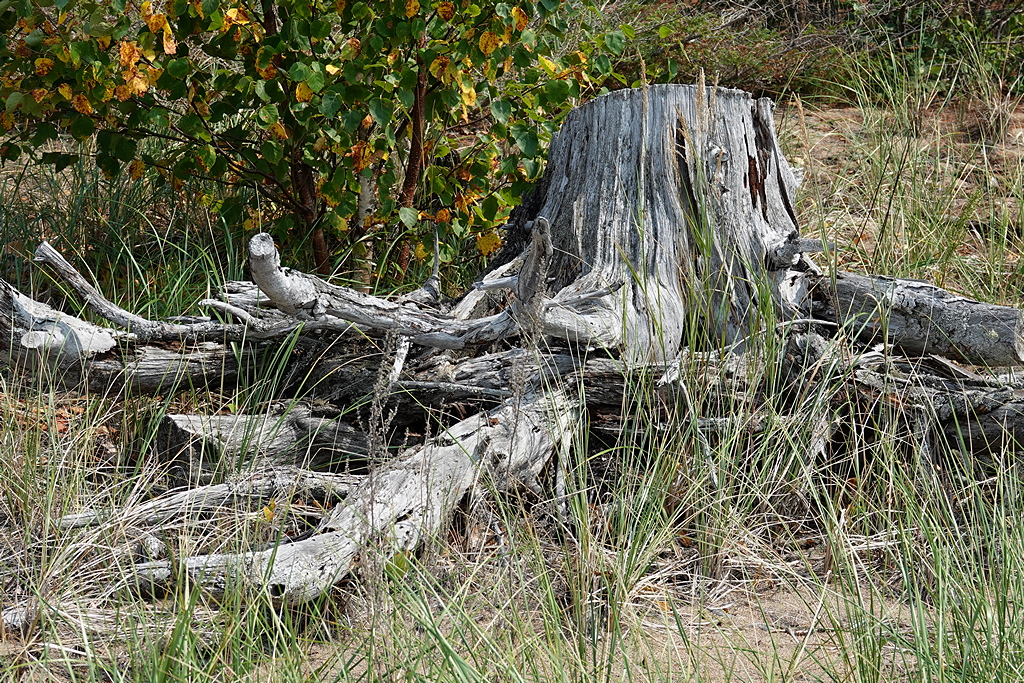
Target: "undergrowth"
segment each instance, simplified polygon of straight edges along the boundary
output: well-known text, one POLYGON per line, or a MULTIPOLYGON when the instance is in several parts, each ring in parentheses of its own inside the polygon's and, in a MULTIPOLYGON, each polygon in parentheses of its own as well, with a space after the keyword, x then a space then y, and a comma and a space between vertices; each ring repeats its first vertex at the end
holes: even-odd
MULTIPOLYGON (((665 681, 1011 681, 1023 676, 1024 531, 1019 521, 1024 482, 1014 451, 979 464, 956 443, 925 444, 916 430, 927 416, 849 389, 850 362, 836 346, 819 360, 814 388, 798 392, 777 361, 797 344, 796 333, 785 327, 750 344, 745 364, 729 369, 716 353, 690 359, 674 392, 655 389, 656 378, 628 379, 622 422, 580 438, 560 460, 565 489, 543 501, 498 497, 460 522, 461 533, 432 539, 418 555, 380 562, 379 568, 301 608, 276 608, 268 595, 232 590, 216 604, 183 581, 170 594, 142 597, 125 579, 154 545, 151 531, 115 514, 171 486, 170 467, 151 455, 161 417, 170 412, 258 412, 286 381, 279 356, 270 355, 238 391, 185 392, 156 397, 67 393, 5 369, 0 380, 0 611, 37 601, 45 611, 37 626, 0 638, 0 678, 7 680, 148 681, 220 680, 665 681), (111 516, 99 527, 60 528, 61 517, 91 509, 111 516)), ((992 53, 947 78, 971 79, 973 101, 953 98, 933 52, 892 48, 851 66, 845 92, 862 112, 856 127, 815 135, 809 104, 788 100, 781 125, 783 140, 805 171, 799 208, 804 232, 832 242, 825 265, 927 280, 981 300, 1020 306, 1024 243, 1022 161, 977 124, 979 102, 1012 96, 1012 73, 987 67, 992 53), (832 159, 817 152, 835 137, 843 139, 832 159)), ((195 188, 205 203, 148 189, 144 179, 109 178, 83 164, 53 176, 32 168, 4 172, 0 185, 4 278, 76 313, 78 303, 26 262, 37 241, 49 238, 116 302, 151 319, 181 314, 225 280, 244 278, 239 230, 218 223, 213 189, 195 188)), ((301 506, 283 500, 193 516, 164 528, 158 540, 181 558, 197 552, 234 552, 300 529, 301 506)))

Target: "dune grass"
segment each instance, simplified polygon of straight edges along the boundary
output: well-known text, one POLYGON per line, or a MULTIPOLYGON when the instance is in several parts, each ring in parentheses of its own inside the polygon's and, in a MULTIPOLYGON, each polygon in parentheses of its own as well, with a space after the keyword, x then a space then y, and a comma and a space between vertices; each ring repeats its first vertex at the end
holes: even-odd
MULTIPOLYGON (((265 405, 281 382, 280 363, 268 363, 246 392, 147 397, 72 395, 4 369, 0 382, 0 610, 39 604, 38 624, 0 639, 0 679, 100 681, 762 681, 1017 681, 1024 673, 1022 475, 1015 453, 999 453, 994 463, 977 463, 948 445, 930 449, 917 440, 920 416, 903 406, 878 404, 848 391, 849 357, 831 356, 806 392, 781 391, 788 381, 778 362, 789 341, 786 330, 751 341, 747 361, 731 383, 717 382, 719 357, 685 366, 679 394, 658 400, 649 380, 629 387, 621 432, 576 443, 562 460, 565 494, 541 502, 498 497, 466 515, 465 534, 433 539, 417 557, 377 557, 360 577, 303 608, 275 608, 268 595, 237 590, 215 603, 183 582, 169 595, 143 599, 126 585, 130 564, 146 557, 154 534, 177 558, 198 552, 231 552, 273 539, 289 521, 289 502, 183 518, 157 532, 118 519, 116 512, 166 489, 168 469, 149 452, 161 415, 181 409, 256 411, 265 405), (112 511, 103 525, 81 529, 58 528, 56 519, 87 509, 112 511), (840 447, 822 450, 823 433, 840 447)), ((948 120, 934 115, 939 96, 921 83, 865 79, 860 92, 889 89, 886 103, 864 96, 857 130, 831 132, 844 140, 839 163, 818 160, 804 105, 787 107, 782 132, 793 156, 804 157, 805 179, 800 206, 805 233, 837 242, 829 266, 926 279, 986 301, 1021 305, 1023 157, 956 131, 955 103, 947 102, 948 120)), ((56 176, 31 168, 5 177, 0 185, 5 278, 74 307, 74 302, 23 260, 41 236, 54 240, 119 304, 153 318, 182 313, 222 281, 243 277, 239 238, 204 207, 128 179, 107 180, 84 164, 56 176)))

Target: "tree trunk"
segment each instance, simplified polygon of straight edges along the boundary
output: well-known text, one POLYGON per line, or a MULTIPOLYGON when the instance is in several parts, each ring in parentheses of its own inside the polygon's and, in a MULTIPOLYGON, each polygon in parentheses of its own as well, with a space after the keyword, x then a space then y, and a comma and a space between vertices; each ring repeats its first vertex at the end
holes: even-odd
POLYGON ((683 346, 696 341, 714 346, 738 344, 763 324, 759 315, 762 306, 774 306, 787 318, 799 311, 806 286, 801 273, 792 269, 799 251, 786 251, 799 237, 793 208, 794 176, 778 148, 769 100, 755 100, 742 91, 681 86, 655 86, 642 90, 623 90, 601 97, 571 112, 552 141, 548 167, 526 211, 518 212, 511 232, 523 232, 540 215, 549 220, 554 254, 550 268, 555 301, 618 283, 627 283, 621 292, 592 302, 584 312, 555 309, 544 323, 547 333, 613 348, 624 348, 635 359, 674 357, 683 346))

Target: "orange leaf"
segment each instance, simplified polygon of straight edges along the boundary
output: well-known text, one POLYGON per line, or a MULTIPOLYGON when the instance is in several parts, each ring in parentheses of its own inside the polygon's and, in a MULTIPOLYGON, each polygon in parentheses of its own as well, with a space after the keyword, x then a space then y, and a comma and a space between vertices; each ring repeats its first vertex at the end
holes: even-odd
POLYGON ((369 147, 365 141, 360 141, 353 146, 349 154, 353 160, 353 168, 357 173, 367 168, 370 164, 372 150, 369 147))
POLYGON ((450 21, 454 15, 455 11, 455 7, 454 3, 446 0, 447 1, 442 2, 437 5, 437 13, 444 21, 450 21))
POLYGON ((524 10, 517 6, 510 11, 514 20, 516 30, 521 31, 527 27, 529 20, 524 10))
POLYGON ((170 26, 165 24, 163 28, 163 50, 166 55, 174 55, 177 50, 177 44, 170 26))
POLYGON ((36 75, 45 76, 48 74, 55 64, 53 60, 48 58, 39 58, 34 61, 36 75))
POLYGON ((87 98, 81 94, 77 94, 72 99, 72 105, 76 111, 82 114, 91 114, 93 110, 91 105, 87 98))
POLYGON ((480 49, 485 55, 489 55, 501 45, 501 39, 497 35, 490 31, 485 31, 481 36, 478 43, 480 49))
POLYGON ((126 68, 130 68, 134 67, 142 56, 139 46, 133 41, 122 41, 119 45, 120 65, 126 68))

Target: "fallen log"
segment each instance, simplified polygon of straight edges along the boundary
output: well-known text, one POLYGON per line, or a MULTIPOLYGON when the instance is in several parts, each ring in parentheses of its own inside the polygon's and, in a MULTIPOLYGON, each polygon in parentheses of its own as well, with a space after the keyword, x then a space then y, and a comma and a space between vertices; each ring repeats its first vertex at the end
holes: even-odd
POLYGON ((165 415, 157 432, 155 448, 161 462, 172 464, 171 479, 182 482, 207 483, 214 477, 290 466, 315 470, 344 465, 367 455, 369 449, 366 435, 340 420, 312 416, 308 408, 300 404, 277 414, 237 415, 165 415))
POLYGON ((832 278, 817 278, 817 290, 825 294, 825 301, 817 315, 842 325, 865 343, 885 342, 910 355, 926 356, 934 354, 972 364, 992 367, 1024 365, 1024 312, 1016 308, 987 304, 954 294, 928 283, 912 280, 839 272, 832 278))
MULTIPOLYGON (((182 561, 181 570, 191 581, 216 595, 241 583, 264 586, 276 601, 292 604, 314 599, 359 566, 371 564, 373 552, 379 552, 385 560, 394 554, 413 550, 423 541, 439 533, 456 505, 470 490, 484 483, 500 491, 519 487, 539 491, 537 475, 553 452, 569 443, 577 418, 574 402, 563 390, 524 396, 522 402, 463 420, 422 446, 413 447, 396 461, 371 473, 357 491, 320 524, 315 534, 304 540, 258 552, 190 557, 182 561)), ((150 593, 175 580, 175 567, 167 561, 136 565, 138 585, 150 593)))
MULTIPOLYGON (((0 280, 0 351, 6 364, 29 372, 56 386, 72 389, 87 387, 91 392, 104 393, 127 387, 139 393, 158 393, 184 387, 232 387, 239 373, 239 356, 222 344, 211 342, 179 343, 160 345, 138 344, 130 334, 103 328, 65 313, 59 312, 22 294, 6 282, 0 280)), ((242 351, 241 358, 251 358, 251 349, 242 351)))

